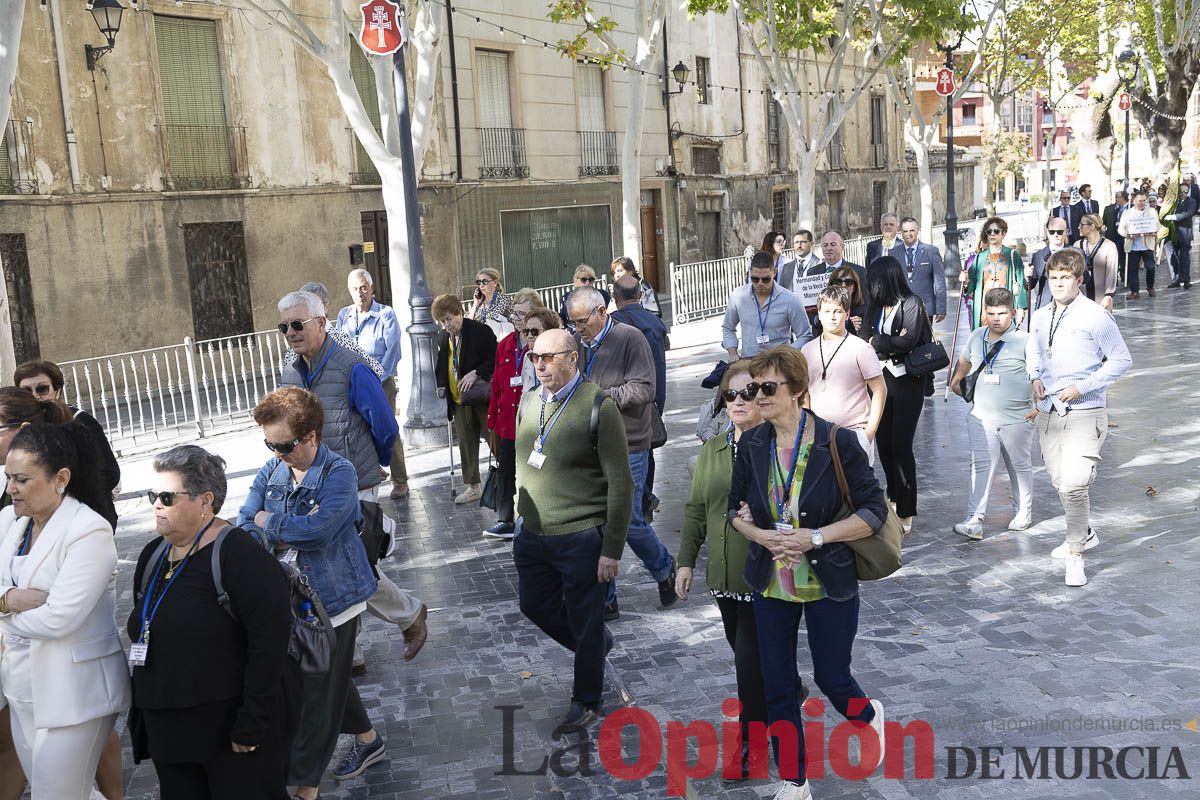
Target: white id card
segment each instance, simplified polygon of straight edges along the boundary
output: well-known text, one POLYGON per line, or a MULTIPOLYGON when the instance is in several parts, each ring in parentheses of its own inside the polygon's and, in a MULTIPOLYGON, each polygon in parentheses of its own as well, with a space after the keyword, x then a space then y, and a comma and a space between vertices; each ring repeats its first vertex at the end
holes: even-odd
POLYGON ((536 469, 541 469, 545 461, 545 455, 537 450, 531 451, 531 453, 527 463, 532 467, 536 469))
POLYGON ((982 377, 984 385, 1000 385, 1000 375, 992 373, 984 373, 982 377))
POLYGON ((132 643, 128 657, 128 661, 131 667, 142 666, 146 664, 148 653, 148 644, 144 643, 132 643))
POLYGON ((521 376, 514 376, 510 378, 510 387, 520 387, 522 384, 522 380, 521 376))
POLYGON ((894 362, 890 359, 883 362, 883 368, 887 370, 897 378, 906 375, 907 370, 905 364, 902 362, 898 363, 894 362))
POLYGON ((770 343, 770 337, 767 335, 761 335, 755 338, 758 345, 766 345, 770 343))
POLYGON ((298 554, 297 550, 293 548, 290 548, 282 554, 279 559, 282 563, 295 566, 297 560, 298 554))

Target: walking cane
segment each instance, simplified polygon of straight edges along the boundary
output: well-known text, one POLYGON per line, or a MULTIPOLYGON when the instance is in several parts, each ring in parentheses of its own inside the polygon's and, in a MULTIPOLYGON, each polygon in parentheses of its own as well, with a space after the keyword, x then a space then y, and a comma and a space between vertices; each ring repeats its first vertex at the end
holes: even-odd
POLYGON ((944 392, 944 402, 948 402, 950 391, 950 383, 956 364, 955 351, 956 353, 956 343, 962 309, 965 304, 965 282, 960 283, 960 297, 955 318, 954 330, 952 336, 952 343, 950 353, 950 364, 948 367, 947 384, 944 392))
MULTIPOLYGON (((451 497, 455 497, 455 479, 454 475, 455 469, 455 461, 453 437, 452 422, 448 415, 447 422, 448 449, 450 457, 449 466, 449 477, 451 497)), ((441 399, 445 399, 445 388, 437 388, 437 396, 441 399)))

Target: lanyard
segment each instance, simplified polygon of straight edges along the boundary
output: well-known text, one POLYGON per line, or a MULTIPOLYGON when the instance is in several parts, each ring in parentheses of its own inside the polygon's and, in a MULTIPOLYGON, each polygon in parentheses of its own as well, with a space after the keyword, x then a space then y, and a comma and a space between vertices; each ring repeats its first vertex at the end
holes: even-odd
POLYGON ((523 366, 527 348, 518 348, 515 354, 514 377, 521 377, 523 372, 523 366))
POLYGON ((455 378, 459 377, 458 376, 460 362, 459 351, 457 344, 458 337, 450 337, 449 343, 455 378))
POLYGON ((336 346, 331 341, 329 350, 321 361, 315 371, 311 372, 305 381, 305 388, 310 390, 318 375, 323 369, 329 359, 332 355, 336 346))
POLYGON ((1048 337, 1048 349, 1052 349, 1055 336, 1057 331, 1066 315, 1068 309, 1064 309, 1061 317, 1057 315, 1058 305, 1056 302, 1052 309, 1052 317, 1048 337), (1057 324, 1056 321, 1056 315, 1057 317, 1057 324))
POLYGON ((822 367, 821 381, 825 382, 828 368, 829 367, 842 347, 849 338, 850 334, 846 333, 827 362, 824 358, 823 349, 823 337, 818 338, 819 346, 819 351, 822 367))
MULTIPOLYGON (((806 420, 806 411, 802 409, 802 415, 792 453, 790 465, 782 489, 782 497, 780 493, 780 488, 778 479, 773 487, 774 499, 779 520, 786 522, 791 522, 791 514, 787 507, 790 497, 795 476, 795 472, 800 450, 800 446, 806 420)), ((771 439, 771 448, 772 466, 778 476, 783 477, 779 471, 776 439, 773 431, 771 439)))
POLYGON ((1000 351, 1004 344, 1003 340, 997 341, 991 356, 989 360, 987 352, 987 335, 982 336, 982 342, 984 350, 984 366, 987 373, 991 374, 993 371, 993 366, 998 357, 1000 351))
POLYGON ((771 306, 776 295, 773 293, 766 304, 765 309, 755 298, 756 308, 756 312, 758 316, 759 330, 759 336, 766 335, 765 328, 766 322, 769 316, 771 306))
POLYGON ((1079 244, 1079 248, 1083 253, 1085 257, 1087 267, 1090 268, 1093 266, 1094 257, 1105 241, 1102 236, 1090 253, 1087 251, 1086 240, 1081 240, 1079 244))
MULTIPOLYGON (((30 547, 30 542, 33 524, 32 518, 27 525, 26 529, 16 553, 17 556, 28 555, 28 550, 30 547)), ((15 583, 15 575, 14 577, 14 585, 15 583)))
POLYGON ((612 327, 612 323, 610 319, 595 341, 589 345, 585 345, 585 376, 590 378, 596 354, 612 327))
POLYGON ((545 418, 545 413, 547 405, 546 401, 542 400, 539 418, 539 426, 540 434, 535 443, 535 449, 538 453, 542 452, 544 442, 557 422, 563 411, 582 383, 582 380, 578 380, 570 392, 551 416, 548 424, 545 418))
POLYGON ((371 319, 369 310, 365 315, 360 317, 359 312, 356 310, 355 314, 356 318, 356 331, 355 336, 356 340, 360 335, 366 323, 371 319))
POLYGON ((216 519, 215 517, 207 522, 196 536, 182 562, 177 568, 151 608, 149 603, 154 595, 154 590, 170 553, 169 546, 164 552, 157 564, 151 581, 148 586, 147 593, 143 600, 141 615, 141 624, 139 632, 139 643, 144 643, 148 640, 149 627, 168 591, 179 576, 195 551, 200 540, 216 519))

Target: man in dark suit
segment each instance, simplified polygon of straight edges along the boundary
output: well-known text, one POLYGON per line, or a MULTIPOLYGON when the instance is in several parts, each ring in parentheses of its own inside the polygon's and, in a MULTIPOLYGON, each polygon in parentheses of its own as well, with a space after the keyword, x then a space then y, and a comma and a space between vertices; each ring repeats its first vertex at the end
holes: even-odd
MULTIPOLYGON (((822 259, 806 271, 805 276, 828 275, 841 266, 851 267, 857 275, 864 295, 866 291, 866 269, 860 265, 849 262, 843 260, 844 240, 840 233, 836 231, 828 231, 821 240, 821 251, 822 259)), ((810 325, 814 323, 817 312, 817 306, 806 306, 806 311, 809 317, 810 325)))
POLYGON ((778 281, 783 287, 791 291, 795 291, 796 279, 804 276, 809 268, 813 267, 819 262, 819 258, 813 252, 814 243, 812 231, 801 229, 794 234, 793 241, 793 259, 784 263, 781 270, 782 276, 778 281))
POLYGON ((1078 226, 1081 214, 1077 210, 1077 206, 1070 205, 1070 193, 1063 190, 1060 194, 1060 205, 1052 209, 1049 219, 1058 218, 1067 222, 1068 230, 1068 243, 1072 244, 1079 239, 1078 226))
POLYGON ((1033 254, 1025 270, 1026 284, 1029 290, 1030 313, 1026 315, 1027 325, 1031 324, 1033 314, 1039 309, 1048 305, 1052 300, 1047 281, 1046 264, 1051 254, 1066 247, 1066 238, 1068 231, 1065 220, 1051 217, 1047 225, 1047 245, 1033 254))
POLYGON ((890 252, 905 268, 909 284, 913 290, 923 301, 934 322, 940 322, 946 317, 946 282, 942 256, 937 247, 919 241, 919 224, 914 217, 904 217, 900 224, 901 240, 890 252))
POLYGON ((1118 253, 1118 269, 1120 280, 1124 280, 1125 262, 1125 256, 1124 239, 1118 231, 1118 225, 1124 213, 1128 207, 1128 194, 1124 191, 1116 191, 1115 196, 1115 202, 1104 209, 1102 220, 1105 229, 1104 236, 1115 243, 1118 253))
POLYGON ((898 217, 895 213, 889 212, 883 215, 880 220, 881 239, 872 241, 867 244, 865 267, 869 268, 873 261, 885 254, 889 254, 899 243, 897 232, 900 224, 898 217))
POLYGON ((1085 214, 1096 214, 1100 213, 1100 208, 1098 202, 1092 199, 1092 187, 1088 184, 1083 184, 1079 190, 1081 200, 1072 207, 1078 212, 1077 218, 1081 218, 1085 214))
POLYGON ((1174 215, 1168 215, 1163 219, 1172 219, 1176 222, 1175 231, 1175 250, 1178 268, 1176 281, 1169 284, 1167 288, 1179 288, 1190 289, 1190 257, 1194 236, 1193 223, 1199 205, 1194 192, 1184 193, 1181 186, 1180 197, 1174 215))

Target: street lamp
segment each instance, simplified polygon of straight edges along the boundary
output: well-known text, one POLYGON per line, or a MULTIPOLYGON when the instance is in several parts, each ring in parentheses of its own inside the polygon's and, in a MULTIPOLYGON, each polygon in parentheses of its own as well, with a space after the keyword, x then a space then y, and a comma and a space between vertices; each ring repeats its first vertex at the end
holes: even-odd
MULTIPOLYGON (((946 181, 945 250, 945 268, 948 275, 957 273, 962 267, 955 197, 954 174, 954 151, 953 130, 954 126, 953 109, 955 91, 946 96, 947 133, 946 138, 946 181)), ((953 54, 962 43, 965 36, 965 31, 959 31, 956 41, 949 43, 936 42, 936 49, 945 53, 945 67, 953 71, 954 63, 953 54)))
MULTIPOLYGON (((1130 42, 1126 42, 1124 47, 1117 57, 1117 71, 1122 83, 1123 90, 1127 93, 1131 93, 1140 69, 1140 61, 1135 50, 1130 42)), ((1130 118, 1131 102, 1130 107, 1125 109, 1124 160, 1124 191, 1128 194, 1130 187, 1130 136, 1131 122, 1130 118)))
POLYGON ((117 0, 95 0, 88 7, 100 31, 105 37, 108 45, 100 47, 85 45, 88 71, 94 71, 97 63, 101 57, 114 49, 116 35, 120 28, 121 19, 124 8, 117 0))
POLYGON ((664 103, 666 103, 666 98, 672 96, 682 93, 687 82, 690 74, 688 67, 680 60, 671 70, 671 76, 676 82, 678 86, 678 91, 673 92, 668 89, 664 88, 663 92, 664 98, 664 103))

